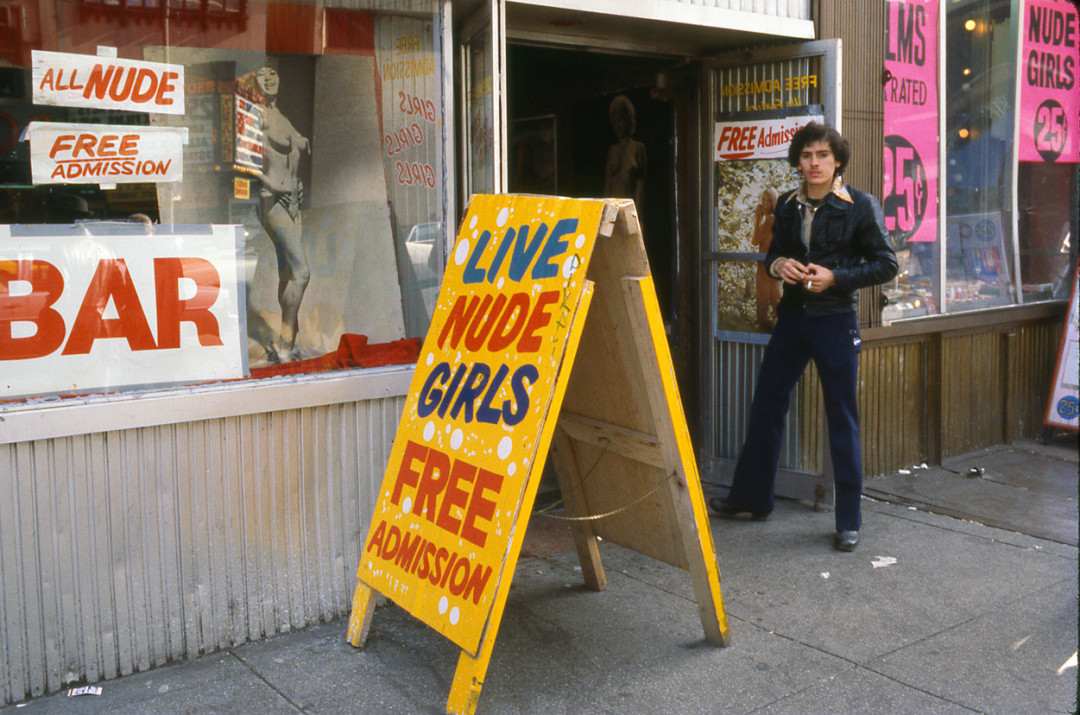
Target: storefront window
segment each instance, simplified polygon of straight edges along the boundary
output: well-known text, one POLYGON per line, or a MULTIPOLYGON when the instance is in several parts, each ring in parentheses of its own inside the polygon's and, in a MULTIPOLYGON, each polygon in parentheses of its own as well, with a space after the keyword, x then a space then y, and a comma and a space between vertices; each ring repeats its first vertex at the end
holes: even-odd
POLYGON ((945 68, 946 162, 945 175, 947 218, 945 229, 946 254, 945 297, 950 312, 1014 303, 1012 214, 1010 198, 1016 66, 1014 33, 1009 0, 992 0, 980 2, 946 3, 946 55, 945 68))
POLYGON ((939 195, 942 176, 939 171, 940 91, 938 52, 939 0, 888 0, 887 7, 884 107, 883 205, 885 225, 897 254, 899 269, 897 277, 883 288, 890 301, 883 312, 884 322, 899 316, 908 317, 937 313, 940 309, 940 276, 939 195))
MULTIPOLYGON (((901 274, 885 288, 890 301, 883 314, 885 321, 937 313, 965 311, 1033 301, 1067 299, 1070 271, 1076 260, 1074 233, 1077 168, 1076 135, 1067 118, 1076 116, 1077 96, 1075 85, 1077 14, 1073 4, 1056 0, 940 0, 945 3, 944 64, 945 87, 940 107, 945 116, 945 165, 940 173, 947 217, 930 231, 924 226, 921 235, 904 234, 898 224, 910 214, 897 210, 899 187, 919 185, 903 174, 889 171, 895 136, 886 136, 885 206, 887 223, 893 206, 896 227, 889 227, 900 260, 901 274)), ((911 16, 904 25, 904 9, 922 4, 928 19, 937 15, 938 1, 904 2, 890 0, 890 49, 912 35, 911 16)), ((911 122, 912 113, 891 108, 886 102, 886 124, 911 122)), ((937 119, 927 111, 927 123, 937 119)))
POLYGON ((1017 195, 1021 288, 1024 302, 1050 299, 1067 301, 1072 267, 1076 265, 1075 214, 1077 207, 1077 165, 1080 160, 1076 122, 1080 112, 1080 94, 1077 90, 1077 68, 1080 63, 1080 18, 1075 4, 1059 0, 1028 0, 1023 5, 1020 44, 1017 195))
POLYGON ((493 40, 490 32, 483 32, 481 38, 473 40, 468 46, 468 117, 469 129, 468 180, 470 194, 493 192, 495 187, 495 174, 493 84, 495 80, 491 61, 494 55, 493 40))
POLYGON ((1070 163, 1054 163, 1020 162, 1018 175, 1020 254, 1023 298, 1025 303, 1043 300, 1068 300, 1072 267, 1076 265, 1077 248, 1071 224, 1072 213, 1077 194, 1077 165, 1070 163))
POLYGON ((393 0, 312 5, 248 0, 179 5, 161 0, 119 4, 97 0, 43 0, 8 4, 0 37, 0 113, 7 120, 0 129, 0 358, 43 377, 0 385, 0 399, 40 394, 122 389, 140 385, 305 373, 414 360, 437 295, 444 216, 443 76, 439 4, 433 0, 393 0), (105 364, 77 383, 46 378, 67 371, 75 329, 82 330, 83 361, 105 364), (160 365, 220 362, 224 354, 197 354, 211 347, 228 354, 229 372, 188 370, 171 380, 160 365))

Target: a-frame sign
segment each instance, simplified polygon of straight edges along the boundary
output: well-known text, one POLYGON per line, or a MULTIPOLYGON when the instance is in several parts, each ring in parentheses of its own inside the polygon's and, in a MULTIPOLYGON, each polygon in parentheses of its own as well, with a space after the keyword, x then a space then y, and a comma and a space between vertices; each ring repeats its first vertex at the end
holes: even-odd
POLYGON ((729 638, 708 516, 633 202, 481 194, 470 201, 411 386, 362 553, 347 637, 355 647, 365 643, 379 592, 462 648, 447 706, 449 713, 475 712, 549 447, 568 515, 575 518, 572 529, 585 580, 594 590, 606 587, 597 536, 689 571, 707 640, 725 646, 729 638))

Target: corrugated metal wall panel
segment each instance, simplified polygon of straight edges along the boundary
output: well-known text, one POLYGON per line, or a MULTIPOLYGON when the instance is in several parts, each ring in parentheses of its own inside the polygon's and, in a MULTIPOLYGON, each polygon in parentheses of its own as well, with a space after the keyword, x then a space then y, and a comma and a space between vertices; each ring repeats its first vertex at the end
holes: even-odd
MULTIPOLYGON (((746 437, 747 421, 765 345, 717 341, 717 393, 716 414, 718 418, 714 456, 719 459, 736 460, 746 437)), ((800 452, 799 434, 794 430, 786 430, 780 458, 780 467, 787 469, 796 469, 800 452)), ((789 410, 788 423, 792 423, 792 415, 796 414, 800 404, 800 392, 795 392, 792 397, 792 403, 789 410)))
POLYGON ((352 403, 11 444, 0 446, 0 637, 0 702, 7 703, 53 691, 75 681, 96 682, 348 614, 362 542, 404 402, 403 396, 352 403))

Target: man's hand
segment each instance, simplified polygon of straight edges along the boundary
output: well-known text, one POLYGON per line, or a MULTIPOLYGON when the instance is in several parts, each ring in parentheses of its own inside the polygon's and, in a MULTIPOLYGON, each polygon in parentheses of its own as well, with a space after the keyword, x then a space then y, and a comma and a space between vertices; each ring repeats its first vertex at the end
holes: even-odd
POLYGON ((790 258, 783 258, 777 262, 776 273, 785 283, 792 284, 803 282, 808 276, 807 271, 807 267, 797 260, 790 258))
POLYGON ((832 270, 823 266, 812 263, 805 267, 803 280, 808 291, 814 293, 821 293, 831 287, 835 284, 835 276, 832 270))

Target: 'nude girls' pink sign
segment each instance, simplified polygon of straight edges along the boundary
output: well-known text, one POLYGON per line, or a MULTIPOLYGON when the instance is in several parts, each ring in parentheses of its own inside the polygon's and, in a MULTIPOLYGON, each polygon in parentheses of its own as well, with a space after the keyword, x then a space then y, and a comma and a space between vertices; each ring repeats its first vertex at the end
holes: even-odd
POLYGON ((1019 161, 1073 163, 1080 161, 1077 120, 1080 115, 1080 94, 1077 90, 1080 25, 1077 8, 1068 0, 1025 0, 1021 16, 1021 60, 1019 68, 1020 98, 1019 131, 1019 161))

